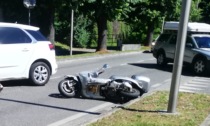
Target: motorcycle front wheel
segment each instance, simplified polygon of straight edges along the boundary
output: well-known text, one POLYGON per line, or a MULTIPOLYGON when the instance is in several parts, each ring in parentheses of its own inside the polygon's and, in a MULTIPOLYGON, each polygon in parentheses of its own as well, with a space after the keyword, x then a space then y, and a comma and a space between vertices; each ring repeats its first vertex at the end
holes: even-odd
POLYGON ((133 88, 131 92, 125 91, 121 91, 120 94, 122 96, 125 98, 129 99, 133 99, 138 97, 139 95, 140 97, 140 91, 134 88, 133 88))
POLYGON ((71 79, 65 79, 61 81, 60 80, 58 87, 58 91, 59 89, 60 94, 66 97, 70 98, 74 97, 76 93, 75 92, 75 87, 76 81, 71 79))

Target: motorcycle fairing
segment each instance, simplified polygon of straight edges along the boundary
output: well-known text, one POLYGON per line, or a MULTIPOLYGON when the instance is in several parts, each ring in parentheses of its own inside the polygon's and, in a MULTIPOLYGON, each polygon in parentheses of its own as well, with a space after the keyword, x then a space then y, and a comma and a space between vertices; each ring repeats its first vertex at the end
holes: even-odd
POLYGON ((71 78, 75 80, 75 81, 79 81, 78 80, 77 76, 71 75, 65 75, 64 78, 69 79, 67 78, 71 79, 71 78))
POLYGON ((130 78, 131 77, 125 77, 113 75, 114 76, 112 76, 109 78, 117 81, 118 79, 119 81, 122 80, 129 81, 136 85, 137 87, 145 92, 148 92, 149 88, 150 79, 146 77, 134 75, 130 78))

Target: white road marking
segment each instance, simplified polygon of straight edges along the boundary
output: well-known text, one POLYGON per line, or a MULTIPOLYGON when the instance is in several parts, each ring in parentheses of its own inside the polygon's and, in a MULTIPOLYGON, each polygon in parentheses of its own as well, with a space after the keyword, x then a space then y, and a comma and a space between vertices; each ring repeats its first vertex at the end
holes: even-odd
POLYGON ((200 88, 187 86, 182 85, 184 86, 179 87, 182 89, 195 90, 203 90, 200 88))
POLYGON ((56 76, 49 78, 51 79, 54 80, 52 79, 57 79, 65 76, 56 76))
POLYGON ((158 83, 153 85, 150 87, 155 88, 161 85, 162 84, 158 83))
POLYGON ((139 62, 144 62, 146 60, 138 60, 140 61, 136 61, 139 62))
POLYGON ((152 59, 147 59, 150 60, 157 60, 154 58, 150 58, 152 59))
MULTIPOLYGON (((188 84, 184 84, 184 86, 197 87, 201 87, 206 88, 204 87, 209 87, 209 85, 205 84, 194 84, 186 83, 188 84)), ((182 87, 182 86, 181 85, 181 87, 182 87)))
POLYGON ((124 66, 128 64, 126 63, 122 63, 124 64, 120 64, 120 66, 124 66))
MULTIPOLYGON (((62 125, 71 121, 82 117, 83 116, 87 115, 89 113, 79 113, 77 114, 76 114, 61 120, 54 123, 47 125, 50 126, 58 126, 62 125)), ((108 103, 110 102, 106 103, 100 105, 87 110, 84 111, 96 112, 96 111, 111 105, 114 103, 108 103)))
POLYGON ((163 80, 163 83, 166 83, 172 80, 171 79, 170 77, 168 80, 167 78, 164 82, 163 80))
POLYGON ((195 93, 195 91, 183 89, 179 89, 179 92, 184 92, 195 93))

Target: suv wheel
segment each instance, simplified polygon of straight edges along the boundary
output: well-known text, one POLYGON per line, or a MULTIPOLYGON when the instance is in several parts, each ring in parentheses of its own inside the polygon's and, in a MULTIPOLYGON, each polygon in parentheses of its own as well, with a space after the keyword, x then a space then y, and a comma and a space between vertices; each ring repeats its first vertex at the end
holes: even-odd
POLYGON ((194 59, 193 66, 193 70, 195 74, 200 75, 204 74, 206 71, 206 60, 203 58, 199 58, 195 60, 194 59))
POLYGON ((30 69, 29 75, 29 79, 34 85, 41 86, 45 85, 49 80, 50 76, 50 70, 48 66, 48 65, 43 62, 37 62, 33 64, 32 65, 30 69))
POLYGON ((161 66, 165 66, 167 64, 166 59, 165 53, 163 52, 159 52, 157 56, 157 65, 163 67, 161 66))

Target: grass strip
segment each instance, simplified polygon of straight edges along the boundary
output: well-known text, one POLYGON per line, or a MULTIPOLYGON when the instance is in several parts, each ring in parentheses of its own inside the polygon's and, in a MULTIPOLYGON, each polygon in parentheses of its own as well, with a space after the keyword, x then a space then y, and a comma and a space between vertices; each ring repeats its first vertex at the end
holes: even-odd
POLYGON ((188 93, 184 92, 180 92, 178 96, 178 104, 176 108, 177 112, 176 114, 171 113, 167 113, 168 102, 169 92, 163 91, 160 91, 153 93, 150 95, 143 98, 136 102, 131 105, 122 108, 117 111, 111 115, 103 118, 94 123, 90 124, 90 126, 197 126, 201 124, 203 122, 210 112, 210 95, 204 94, 188 93))

